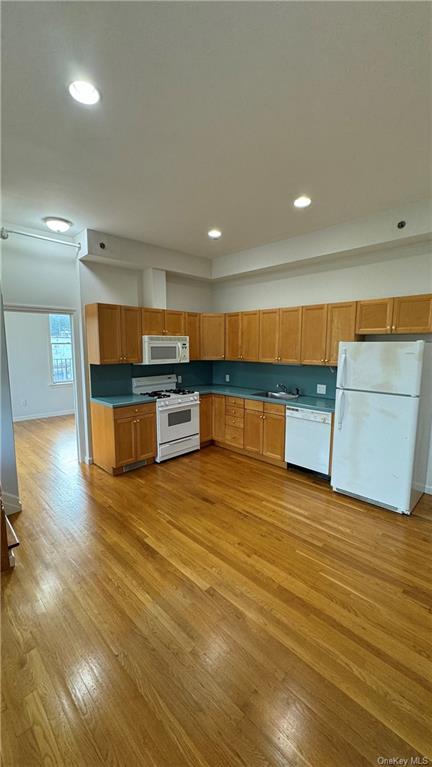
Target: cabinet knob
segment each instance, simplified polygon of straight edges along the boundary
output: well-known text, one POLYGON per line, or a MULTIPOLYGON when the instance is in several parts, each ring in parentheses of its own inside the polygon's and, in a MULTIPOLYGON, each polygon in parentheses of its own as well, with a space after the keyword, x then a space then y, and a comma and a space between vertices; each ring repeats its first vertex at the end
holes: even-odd
POLYGON ((396 330, 396 326, 394 324, 392 327, 393 332, 394 331, 396 330))
POLYGON ((321 358, 321 362, 324 362, 325 361, 324 358, 321 358))
POLYGON ((389 324, 387 327, 387 330, 391 330, 391 326, 389 324))
POLYGON ((279 362, 281 359, 280 355, 278 358, 279 362))

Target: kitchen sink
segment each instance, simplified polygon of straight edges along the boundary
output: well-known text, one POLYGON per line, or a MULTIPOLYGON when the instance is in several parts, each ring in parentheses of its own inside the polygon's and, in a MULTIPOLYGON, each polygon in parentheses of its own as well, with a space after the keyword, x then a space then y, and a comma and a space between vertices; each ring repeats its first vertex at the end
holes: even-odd
POLYGON ((299 395, 297 394, 287 393, 282 391, 280 392, 255 392, 254 395, 256 396, 260 396, 268 398, 272 398, 282 400, 287 400, 298 399, 299 395))

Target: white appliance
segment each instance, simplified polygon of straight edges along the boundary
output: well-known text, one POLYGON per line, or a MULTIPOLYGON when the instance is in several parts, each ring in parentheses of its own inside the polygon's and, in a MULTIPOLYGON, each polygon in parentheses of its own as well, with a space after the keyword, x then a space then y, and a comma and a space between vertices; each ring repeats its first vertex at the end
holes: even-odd
POLYGON ((166 364, 185 363, 189 362, 189 336, 152 336, 146 335, 142 337, 142 364, 166 364))
POLYGON ((144 400, 148 397, 156 398, 157 451, 156 460, 158 462, 199 449, 200 449, 199 422, 199 393, 188 389, 178 388, 176 374, 164 376, 152 376, 132 378, 132 389, 134 394, 142 395, 144 400))
POLYGON ((425 489, 431 416, 430 345, 422 341, 340 342, 339 349, 331 482, 333 489, 403 514, 410 514, 425 489))
POLYGON ((287 406, 286 411, 285 456, 286 462, 310 469, 325 474, 329 474, 331 432, 331 413, 311 410, 299 407, 287 406))

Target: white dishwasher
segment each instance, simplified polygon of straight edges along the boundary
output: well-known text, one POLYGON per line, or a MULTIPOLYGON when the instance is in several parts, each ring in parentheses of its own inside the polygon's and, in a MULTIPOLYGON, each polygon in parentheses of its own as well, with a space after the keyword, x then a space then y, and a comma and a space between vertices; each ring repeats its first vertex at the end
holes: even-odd
POLYGON ((285 457, 286 462, 310 469, 325 474, 329 476, 331 432, 331 413, 298 407, 286 406, 286 424, 285 457))

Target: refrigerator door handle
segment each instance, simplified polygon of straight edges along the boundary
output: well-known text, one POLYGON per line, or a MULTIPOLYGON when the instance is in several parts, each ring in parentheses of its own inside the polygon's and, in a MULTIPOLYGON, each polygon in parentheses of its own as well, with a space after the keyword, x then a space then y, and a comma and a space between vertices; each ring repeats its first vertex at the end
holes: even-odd
POLYGON ((341 361, 339 373, 340 383, 339 385, 342 389, 345 385, 345 373, 347 357, 347 352, 346 348, 343 348, 342 351, 341 357, 341 361))
POLYGON ((345 392, 342 390, 338 391, 338 396, 337 411, 338 415, 337 422, 337 429, 340 431, 342 428, 344 410, 345 392))

